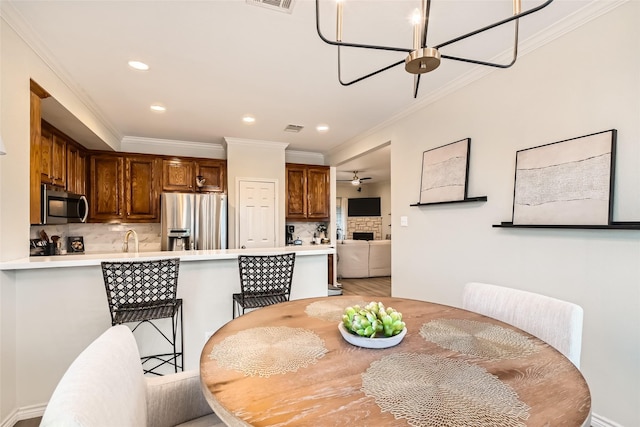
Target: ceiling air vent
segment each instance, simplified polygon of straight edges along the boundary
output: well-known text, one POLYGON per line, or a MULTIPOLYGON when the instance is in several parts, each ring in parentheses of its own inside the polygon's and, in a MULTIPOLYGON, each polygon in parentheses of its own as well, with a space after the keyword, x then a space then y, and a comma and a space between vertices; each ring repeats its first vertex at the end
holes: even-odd
POLYGON ((247 3, 252 5, 264 7, 269 9, 287 13, 292 13, 294 0, 246 0, 247 3))
POLYGON ((304 127, 305 126, 299 125, 290 124, 286 126, 284 130, 286 132, 290 132, 297 133, 301 131, 304 127))

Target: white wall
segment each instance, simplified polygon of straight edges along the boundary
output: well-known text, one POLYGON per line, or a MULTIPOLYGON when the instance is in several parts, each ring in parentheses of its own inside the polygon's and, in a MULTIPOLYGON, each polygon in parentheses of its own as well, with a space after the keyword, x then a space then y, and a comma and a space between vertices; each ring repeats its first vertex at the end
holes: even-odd
MULTIPOLYGON (((0 62, 2 66, 0 76, 0 129, 8 154, 0 157, 0 262, 29 256, 29 170, 30 138, 30 78, 36 81, 89 128, 113 147, 119 146, 119 138, 103 125, 87 106, 80 102, 73 92, 29 47, 8 24, 4 17, 7 12, 5 2, 0 2, 2 13, 0 20, 0 62)), ((15 416, 16 402, 16 290, 15 277, 13 273, 1 272, 0 277, 0 372, 0 422, 15 416)))
POLYGON ((359 143, 365 146, 392 139, 393 295, 427 300, 460 306, 462 286, 468 281, 483 281, 541 293, 578 303, 585 309, 582 370, 591 388, 594 414, 626 426, 640 426, 640 235, 640 231, 521 229, 498 229, 490 225, 511 220, 515 156, 517 150, 614 128, 618 129, 614 216, 616 221, 640 221, 640 28, 640 2, 628 2, 607 14, 519 59, 513 69, 497 71, 375 133, 359 143), (410 207, 417 199, 421 170, 420 160, 422 151, 465 138, 472 137, 469 188, 469 196, 488 195, 488 202, 420 207, 410 207), (399 227, 400 216, 408 216, 409 227, 399 227))
POLYGON ((276 236, 276 246, 284 245, 285 227, 285 214, 284 207, 286 202, 285 181, 285 149, 288 144, 279 142, 256 141, 234 138, 225 138, 227 145, 228 207, 229 248, 236 248, 236 241, 235 232, 236 226, 237 204, 236 183, 238 178, 249 179, 270 179, 277 180, 277 205, 276 219, 277 223, 276 236))

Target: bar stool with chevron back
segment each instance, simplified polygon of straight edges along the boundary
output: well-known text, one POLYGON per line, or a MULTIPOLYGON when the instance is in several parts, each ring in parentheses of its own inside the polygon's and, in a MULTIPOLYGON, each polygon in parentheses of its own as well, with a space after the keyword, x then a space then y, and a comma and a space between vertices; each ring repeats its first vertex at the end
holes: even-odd
POLYGON ((233 318, 241 311, 244 315, 245 309, 252 309, 288 301, 290 296, 292 279, 295 261, 295 252, 286 254, 274 255, 238 256, 241 289, 241 293, 233 293, 233 318))
POLYGON ((146 324, 162 336, 161 342, 166 342, 172 350, 166 352, 147 355, 141 358, 144 373, 160 375, 163 367, 172 366, 174 372, 183 371, 183 362, 182 299, 176 299, 179 269, 179 258, 145 261, 101 262, 102 270, 109 308, 113 325, 126 324, 135 332, 141 325, 146 324), (163 326, 159 319, 171 319, 171 331, 169 332, 165 321, 163 326))

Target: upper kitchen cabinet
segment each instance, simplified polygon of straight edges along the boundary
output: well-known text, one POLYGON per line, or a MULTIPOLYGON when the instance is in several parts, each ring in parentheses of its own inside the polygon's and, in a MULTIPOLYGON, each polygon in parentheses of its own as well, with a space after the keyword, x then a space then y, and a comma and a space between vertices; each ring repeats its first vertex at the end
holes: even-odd
POLYGON ((90 162, 90 221, 95 222, 158 222, 159 201, 158 197, 159 167, 158 161, 153 156, 134 155, 92 154, 90 162))
POLYGON ((140 156, 125 156, 125 191, 126 213, 126 220, 131 221, 157 222, 159 218, 159 197, 158 193, 159 173, 159 161, 152 157, 140 156))
POLYGON ((167 158, 162 160, 162 191, 171 192, 193 192, 197 191, 214 192, 226 192, 226 161, 217 159, 183 158, 167 158))
POLYGON ((196 182, 197 187, 200 191, 213 192, 226 192, 226 160, 217 160, 213 159, 209 160, 201 160, 196 160, 196 178, 201 179, 200 183, 196 182))
POLYGON ((50 96, 46 91, 35 82, 31 80, 30 107, 30 173, 29 184, 30 202, 29 215, 31 224, 39 224, 41 220, 41 216, 40 212, 41 208, 41 170, 41 128, 42 124, 41 115, 41 100, 50 96))
POLYGON ((179 159, 162 159, 162 191, 179 192, 193 192, 195 185, 195 176, 194 172, 195 168, 195 163, 193 160, 179 159))
POLYGON ((120 221, 125 218, 124 181, 124 158, 121 156, 106 154, 94 154, 90 156, 89 168, 90 172, 89 187, 90 187, 89 208, 89 220, 93 222, 99 222, 120 221))
POLYGON ((41 183, 48 184, 60 187, 65 189, 66 183, 66 141, 64 137, 51 126, 47 123, 43 121, 41 131, 40 154, 40 160, 41 183))
POLYGON ((329 202, 330 198, 329 189, 329 167, 325 166, 294 164, 286 164, 287 207, 286 216, 287 220, 303 220, 324 221, 329 220, 329 202))
POLYGON ((67 187, 67 191, 78 194, 86 194, 87 184, 86 186, 87 164, 87 152, 83 148, 76 144, 68 142, 67 144, 66 157, 66 165, 67 177, 66 181, 67 187))

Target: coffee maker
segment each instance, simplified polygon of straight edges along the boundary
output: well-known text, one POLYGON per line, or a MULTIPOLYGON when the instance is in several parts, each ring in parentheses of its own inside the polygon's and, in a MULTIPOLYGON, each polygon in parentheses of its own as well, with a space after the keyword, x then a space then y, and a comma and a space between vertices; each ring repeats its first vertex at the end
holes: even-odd
POLYGON ((293 237, 295 229, 295 226, 291 225, 286 225, 286 243, 287 245, 291 245, 294 244, 294 240, 293 237))

